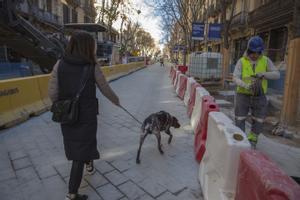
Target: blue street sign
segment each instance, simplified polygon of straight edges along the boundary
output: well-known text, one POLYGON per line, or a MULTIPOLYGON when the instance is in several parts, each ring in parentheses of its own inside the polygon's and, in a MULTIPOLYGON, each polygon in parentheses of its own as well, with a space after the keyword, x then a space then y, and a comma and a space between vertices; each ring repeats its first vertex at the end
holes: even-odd
POLYGON ((193 24, 192 22, 192 39, 195 40, 202 40, 204 39, 204 35, 205 25, 204 23, 198 23, 194 22, 193 24))
POLYGON ((208 37, 209 40, 217 40, 221 39, 221 33, 222 25, 220 24, 214 23, 216 24, 209 24, 209 28, 208 37))

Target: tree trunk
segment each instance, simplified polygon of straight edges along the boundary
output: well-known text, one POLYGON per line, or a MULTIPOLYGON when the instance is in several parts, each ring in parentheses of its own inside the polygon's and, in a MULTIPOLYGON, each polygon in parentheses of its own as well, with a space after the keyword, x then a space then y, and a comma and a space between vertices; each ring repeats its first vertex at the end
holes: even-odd
POLYGON ((123 28, 124 20, 123 18, 121 23, 120 30, 120 45, 122 45, 123 37, 123 28))
POLYGON ((104 23, 104 14, 105 4, 105 0, 102 0, 102 13, 100 14, 102 14, 101 18, 101 22, 104 23))
POLYGON ((297 57, 300 53, 300 38, 296 38, 296 39, 291 40, 289 44, 288 54, 287 69, 285 80, 284 97, 283 105, 281 115, 281 122, 285 125, 296 125, 300 120, 299 101, 299 94, 300 86, 299 82, 300 76, 300 70, 298 57, 297 57))
POLYGON ((299 85, 300 73, 299 58, 297 57, 300 53, 300 0, 295 0, 294 12, 293 21, 294 26, 293 33, 293 38, 290 42, 288 52, 287 67, 285 81, 284 94, 283 105, 281 113, 281 123, 288 126, 293 125, 299 124, 300 120, 300 110, 299 106, 300 102, 300 83, 299 85))
POLYGON ((186 66, 186 62, 187 50, 187 42, 188 44, 187 37, 187 32, 188 31, 184 30, 184 43, 183 58, 183 65, 186 66))
POLYGON ((228 68, 230 59, 230 53, 228 48, 223 47, 222 52, 223 56, 222 63, 223 67, 222 76, 222 83, 224 89, 225 86, 225 80, 228 75, 229 67, 228 68))

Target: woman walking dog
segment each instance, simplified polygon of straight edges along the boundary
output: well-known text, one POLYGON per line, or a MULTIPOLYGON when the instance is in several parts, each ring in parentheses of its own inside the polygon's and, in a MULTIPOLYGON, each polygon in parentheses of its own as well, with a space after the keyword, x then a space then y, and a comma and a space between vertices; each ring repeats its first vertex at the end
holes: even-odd
MULTIPOLYGON (((115 105, 120 106, 119 99, 117 95, 112 90, 106 81, 104 76, 101 71, 96 59, 96 43, 94 39, 89 33, 83 31, 79 31, 73 33, 67 46, 65 56, 57 62, 53 69, 49 84, 49 95, 54 105, 60 105, 56 102, 68 101, 67 100, 73 101, 74 97, 78 97, 78 115, 77 120, 73 123, 61 123, 61 127, 66 158, 72 161, 72 165, 69 182, 69 191, 66 196, 66 200, 85 200, 89 197, 86 195, 78 194, 78 190, 83 176, 84 164, 86 167, 86 171, 91 174, 94 173, 93 160, 99 159, 99 153, 97 149, 97 141, 96 137, 97 129, 98 101, 96 97, 96 85, 104 95, 115 105)), ((64 106, 66 104, 60 104, 64 106)))

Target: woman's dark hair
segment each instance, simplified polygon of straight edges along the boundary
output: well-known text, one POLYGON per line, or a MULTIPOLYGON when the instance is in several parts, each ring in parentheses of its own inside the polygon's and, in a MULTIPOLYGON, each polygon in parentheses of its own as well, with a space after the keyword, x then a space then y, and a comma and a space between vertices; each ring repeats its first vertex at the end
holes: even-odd
POLYGON ((84 59, 88 61, 93 64, 95 64, 97 63, 97 59, 95 53, 95 48, 96 48, 95 44, 95 40, 92 35, 85 31, 76 31, 72 33, 72 34, 68 44, 66 48, 65 54, 66 56, 70 56, 79 57, 84 59))

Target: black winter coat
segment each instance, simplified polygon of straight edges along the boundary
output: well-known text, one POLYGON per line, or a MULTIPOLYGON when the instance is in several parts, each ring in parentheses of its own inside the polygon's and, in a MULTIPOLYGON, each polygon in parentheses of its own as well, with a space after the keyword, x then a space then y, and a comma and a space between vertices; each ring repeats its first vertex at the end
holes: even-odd
POLYGON ((96 140, 97 126, 98 102, 96 95, 96 89, 94 73, 95 69, 95 66, 91 65, 83 59, 72 57, 64 57, 61 61, 59 65, 58 72, 58 79, 59 93, 58 97, 60 100, 75 97, 76 94, 80 86, 80 83, 83 72, 84 67, 92 67, 93 69, 89 70, 89 76, 88 81, 80 97, 79 102, 79 119, 77 123, 73 125, 61 125, 61 129, 63 134, 63 138, 65 153, 68 160, 72 160, 87 161, 92 160, 99 159, 99 153, 97 149, 97 138, 96 140))

